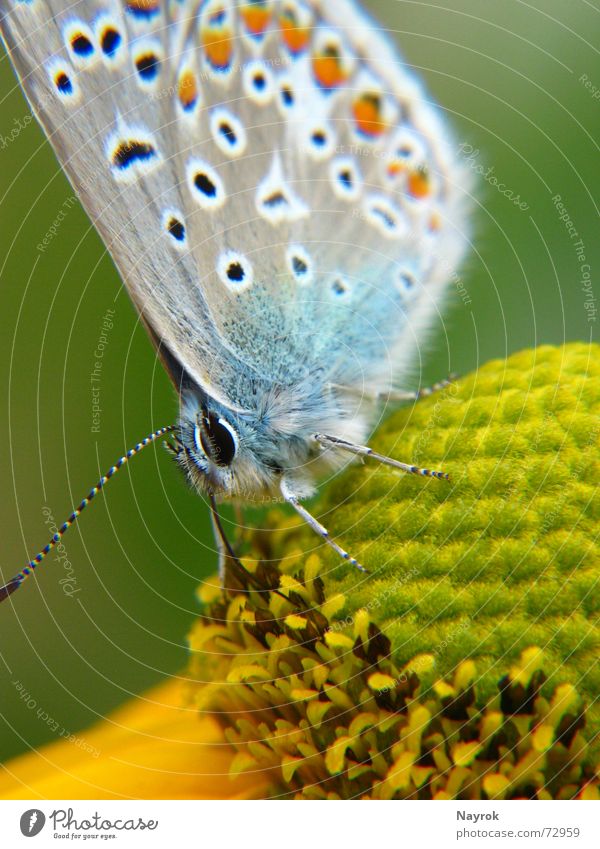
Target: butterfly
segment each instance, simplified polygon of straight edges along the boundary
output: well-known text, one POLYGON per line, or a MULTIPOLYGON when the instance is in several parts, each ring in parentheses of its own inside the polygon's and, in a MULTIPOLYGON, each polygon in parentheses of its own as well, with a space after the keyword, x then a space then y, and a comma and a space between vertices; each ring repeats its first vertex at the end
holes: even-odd
POLYGON ((324 472, 338 469, 350 455, 372 458, 406 472, 444 478, 443 474, 374 453, 365 443, 382 399, 415 397, 404 389, 415 353, 465 247, 465 177, 445 123, 388 39, 356 4, 344 0, 88 0, 0 0, 2 36, 25 93, 64 170, 104 242, 180 399, 178 424, 157 430, 114 465, 35 559, 0 590, 2 599, 19 587, 111 476, 143 447, 170 432, 170 449, 193 487, 209 499, 224 581, 228 561, 236 561, 219 519, 218 504, 224 500, 250 501, 266 493, 283 498, 344 559, 364 571, 302 504, 324 472))

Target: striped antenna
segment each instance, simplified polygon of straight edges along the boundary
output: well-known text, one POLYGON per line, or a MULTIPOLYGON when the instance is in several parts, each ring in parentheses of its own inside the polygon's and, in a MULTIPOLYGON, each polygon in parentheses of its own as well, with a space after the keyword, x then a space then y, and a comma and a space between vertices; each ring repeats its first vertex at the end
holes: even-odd
POLYGON ((58 544, 65 533, 74 523, 88 505, 103 488, 110 479, 133 457, 146 447, 165 435, 174 431, 177 426, 171 425, 159 429, 145 438, 118 460, 98 482, 53 536, 45 547, 31 560, 23 570, 16 575, 5 585, 0 587, 0 602, 4 600, 22 585, 24 581, 28 578, 51 550, 58 544))

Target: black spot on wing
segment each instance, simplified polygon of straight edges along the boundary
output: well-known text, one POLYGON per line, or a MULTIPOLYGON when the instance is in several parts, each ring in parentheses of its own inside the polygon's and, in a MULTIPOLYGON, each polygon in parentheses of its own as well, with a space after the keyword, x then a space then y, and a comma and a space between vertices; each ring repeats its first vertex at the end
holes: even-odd
POLYGON ((55 76, 55 83, 58 90, 61 94, 72 94, 73 90, 73 85, 69 77, 66 72, 60 70, 55 76))
POLYGON ((157 156, 157 151, 151 143, 132 139, 121 141, 115 149, 112 155, 112 162, 114 166, 122 170, 126 169, 136 162, 147 162, 157 156))
POLYGON ((71 46, 74 53, 82 57, 88 57, 95 51, 92 43, 90 40, 85 34, 79 32, 71 37, 71 46))
POLYGON ((214 183, 206 173, 197 173, 194 178, 194 184, 199 191, 206 196, 211 198, 215 197, 217 193, 217 189, 214 183))
POLYGON ((159 73, 160 62, 159 58, 153 53, 149 52, 138 57, 135 62, 137 70, 140 76, 144 81, 149 82, 155 79, 159 73))
POLYGON ((102 34, 101 39, 101 48, 104 54, 109 57, 113 57, 122 41, 122 37, 116 29, 112 27, 107 27, 102 34))
POLYGON ((178 242, 185 242, 185 226, 180 220, 173 216, 168 220, 167 227, 168 231, 173 238, 178 242))

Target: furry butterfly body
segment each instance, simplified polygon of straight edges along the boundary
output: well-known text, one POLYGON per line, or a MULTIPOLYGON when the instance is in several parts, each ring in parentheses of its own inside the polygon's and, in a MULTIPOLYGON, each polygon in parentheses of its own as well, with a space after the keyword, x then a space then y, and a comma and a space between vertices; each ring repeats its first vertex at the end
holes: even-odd
MULTIPOLYGON (((404 389, 414 355, 463 250, 465 180, 437 111, 383 36, 355 4, 344 0, 257 0, 250 2, 167 0, 0 0, 3 36, 23 88, 62 165, 109 250, 181 400, 173 451, 194 487, 212 497, 251 500, 264 492, 282 494, 345 558, 350 559, 300 505, 324 469, 338 467, 348 451, 368 456, 365 444, 381 398, 404 389)), ((406 471, 426 471, 389 461, 406 471)))

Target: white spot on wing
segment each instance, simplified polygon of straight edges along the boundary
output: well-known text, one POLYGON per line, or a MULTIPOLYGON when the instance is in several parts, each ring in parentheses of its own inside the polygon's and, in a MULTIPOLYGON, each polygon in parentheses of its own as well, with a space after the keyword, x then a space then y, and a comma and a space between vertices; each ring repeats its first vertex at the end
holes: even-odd
POLYGON ((364 208, 365 215, 368 221, 379 230, 380 233, 389 238, 398 238, 407 234, 407 222, 398 208, 384 195, 371 195, 365 199, 364 208))
POLYGON ((187 235, 184 217, 180 210, 172 208, 163 211, 162 222, 163 227, 171 243, 177 250, 184 250, 187 246, 187 235))
POLYGON ((338 156, 330 163, 329 173, 335 195, 340 198, 349 201, 354 201, 359 197, 361 192, 363 183, 361 175, 354 159, 348 156, 338 156))
POLYGON ((312 282, 314 275, 312 259, 304 247, 300 245, 289 245, 286 250, 286 260, 288 268, 294 279, 301 285, 306 285, 312 282))
POLYGON ((142 89, 150 91, 156 90, 159 80, 161 66, 164 60, 164 54, 161 43, 156 38, 143 38, 135 41, 131 48, 131 52, 134 68, 135 79, 142 89))
POLYGON ((271 170, 258 186, 256 196, 256 203, 259 214, 273 225, 277 225, 285 221, 295 221, 305 217, 310 213, 306 204, 294 194, 284 179, 280 156, 275 154, 271 170))
POLYGON ((65 25, 63 32, 64 40, 70 57, 74 65, 79 68, 90 67, 97 59, 97 47, 94 35, 90 27, 82 21, 77 20, 73 20, 65 25))
POLYGON ((291 77, 286 74, 278 75, 277 82, 277 103, 281 114, 287 117, 293 110, 296 104, 296 97, 293 83, 291 77))
POLYGON ((217 272, 222 282, 226 285, 228 289, 237 293, 246 289, 253 283, 253 270, 251 264, 245 256, 235 251, 227 251, 219 257, 217 265, 217 272))
POLYGON ((322 161, 330 157, 334 151, 335 147, 335 136, 329 124, 325 121, 321 121, 316 123, 307 125, 304 130, 304 149, 310 158, 316 161, 322 161))
POLYGON ((245 151, 247 143, 247 138, 245 129, 239 119, 228 110, 223 107, 218 107, 211 112, 210 121, 210 128, 214 141, 222 152, 231 157, 236 157, 241 155, 245 151))
POLYGON ((259 105, 264 105, 270 102, 274 94, 275 87, 273 75, 266 63, 260 60, 254 60, 245 65, 243 71, 243 90, 247 97, 255 103, 259 105))
POLYGON ((101 13, 96 20, 94 26, 94 30, 99 52, 103 62, 108 68, 114 69, 120 67, 127 57, 126 40, 125 33, 119 21, 111 15, 107 13, 101 13))
POLYGON ((204 209, 213 210, 221 207, 225 201, 226 197, 225 187, 222 180, 213 167, 203 160, 193 157, 187 163, 186 171, 188 186, 194 200, 204 209))
POLYGON ((155 138, 147 129, 139 125, 128 125, 121 119, 117 117, 117 130, 110 134, 107 140, 105 149, 111 172, 116 182, 127 183, 134 182, 141 176, 150 172, 163 160, 155 138))
POLYGON ((75 72, 70 63, 61 59, 55 59, 48 63, 47 68, 53 90, 54 90, 59 98, 66 103, 73 104, 78 101, 81 93, 77 81, 75 72))
POLYGON ((198 113, 202 100, 202 93, 196 63, 193 44, 188 43, 182 60, 179 66, 176 80, 174 93, 178 115, 194 127, 197 125, 198 113))
POLYGON ((341 274, 335 274, 330 284, 330 295, 336 300, 345 300, 349 298, 351 294, 351 286, 347 279, 341 274))
POLYGON ((412 271, 405 268, 400 268, 395 274, 395 286, 400 295, 405 299, 412 297, 417 293, 417 281, 412 271))

